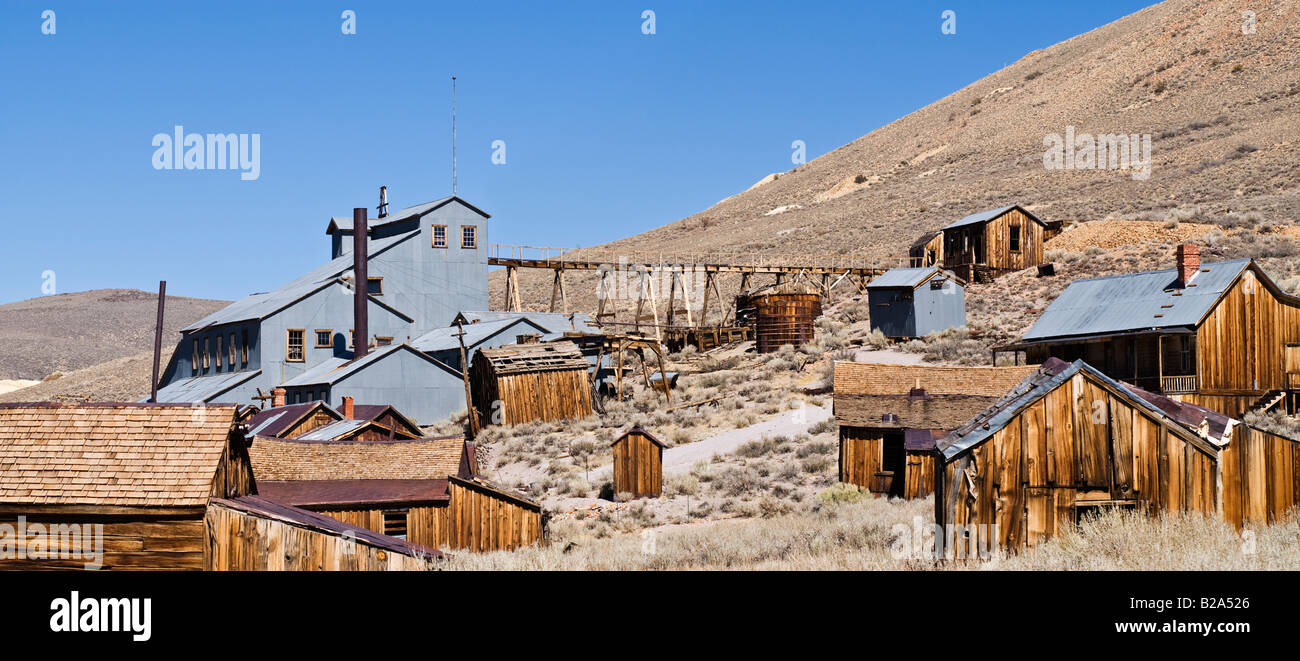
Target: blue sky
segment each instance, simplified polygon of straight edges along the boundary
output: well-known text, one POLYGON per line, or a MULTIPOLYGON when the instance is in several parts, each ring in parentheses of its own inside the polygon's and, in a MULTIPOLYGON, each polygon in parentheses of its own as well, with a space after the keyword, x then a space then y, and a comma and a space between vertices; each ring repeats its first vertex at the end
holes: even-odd
POLYGON ((430 2, 116 3, 45 1, 0 4, 0 196, 6 228, 0 243, 0 303, 40 296, 44 272, 53 270, 58 293, 110 287, 154 289, 161 278, 176 295, 231 299, 282 284, 328 257, 327 218, 376 203, 378 186, 387 184, 394 209, 450 193, 449 76, 458 75, 459 193, 493 215, 490 242, 560 247, 588 246, 640 232, 698 212, 769 173, 791 168, 791 141, 804 140, 809 161, 974 81, 1029 53, 1112 21, 1151 3, 1146 0, 1093 2, 667 2, 430 2), (260 178, 244 182, 235 170, 156 170, 152 137, 180 125, 191 133, 260 133, 260 178), (941 34, 941 12, 956 11, 956 35, 941 34), (356 35, 342 35, 343 10, 356 13, 356 35), (41 33, 45 9, 55 11, 55 35, 41 33), (655 35, 641 34, 645 9, 655 12, 655 35), (494 140, 505 141, 505 164, 491 163, 494 140))

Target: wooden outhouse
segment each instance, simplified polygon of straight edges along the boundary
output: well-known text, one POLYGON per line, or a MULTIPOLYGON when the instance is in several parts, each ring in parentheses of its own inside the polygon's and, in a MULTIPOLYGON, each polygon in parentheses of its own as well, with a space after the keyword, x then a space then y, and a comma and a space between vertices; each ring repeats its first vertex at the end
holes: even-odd
POLYGON ((584 418, 592 413, 592 389, 588 370, 590 365, 576 345, 568 341, 518 344, 478 350, 472 359, 469 375, 474 406, 483 426, 494 424, 510 425, 537 420, 545 421, 584 418))
POLYGON ((662 457, 664 445, 650 433, 639 426, 635 426, 613 442, 611 446, 613 451, 612 484, 614 494, 631 494, 632 498, 657 497, 662 494, 662 457))
POLYGON ((840 481, 860 486, 878 494, 906 498, 925 497, 933 491, 933 453, 935 441, 994 403, 1037 368, 1031 367, 954 367, 875 364, 838 361, 834 364, 833 405, 840 438, 839 469, 840 481))
POLYGON ((543 538, 543 518, 539 503, 476 476, 473 445, 456 436, 408 440, 324 441, 255 437, 249 451, 260 494, 269 500, 323 514, 343 522, 427 547, 476 551, 509 550, 536 543, 543 538))
POLYGON ((1023 352, 1032 364, 1054 357, 1067 361, 1082 359, 1110 377, 1233 416, 1276 407, 1295 413, 1300 395, 1300 298, 1286 293, 1251 259, 1201 264, 1197 245, 1180 246, 1173 269, 1074 281, 1051 305, 1019 342, 997 350, 1023 352))
POLYGON ((1146 512, 1191 511, 1224 518, 1235 525, 1275 520, 1300 501, 1295 485, 1295 461, 1300 455, 1296 442, 1255 429, 1208 409, 1170 399, 1112 379, 1080 360, 1072 363, 1051 359, 998 403, 940 441, 937 447, 935 517, 947 539, 945 553, 950 557, 970 557, 974 551, 1015 550, 1038 544, 1077 522, 1079 517, 1102 508, 1131 508, 1146 512))
POLYGON ((870 282, 867 286, 870 324, 872 330, 879 330, 887 337, 895 339, 918 338, 932 333, 966 326, 965 282, 951 273, 935 267, 891 269, 870 282))
POLYGON ((266 507, 257 496, 243 428, 235 423, 236 405, 92 403, 0 404, 0 541, 11 552, 0 553, 0 569, 389 569, 425 568, 438 552, 351 528, 341 523, 315 521, 311 513, 290 507, 266 507))
POLYGON ((942 266, 967 282, 988 282, 1006 273, 1036 266, 1043 263, 1044 245, 1051 231, 1048 224, 1017 204, 969 215, 943 228, 942 266))

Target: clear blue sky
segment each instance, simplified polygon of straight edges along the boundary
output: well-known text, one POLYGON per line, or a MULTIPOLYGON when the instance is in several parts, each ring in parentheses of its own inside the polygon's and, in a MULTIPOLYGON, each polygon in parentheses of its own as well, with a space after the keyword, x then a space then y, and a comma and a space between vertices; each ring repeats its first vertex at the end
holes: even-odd
POLYGON ((0 217, 0 303, 40 296, 43 271, 54 270, 59 293, 111 287, 154 289, 162 278, 177 295, 232 299, 282 284, 327 258, 326 219, 376 202, 378 186, 387 184, 394 209, 444 196, 450 191, 449 75, 459 76, 459 194, 492 214, 491 242, 565 247, 594 245, 662 225, 708 207, 771 172, 789 170, 792 140, 805 140, 809 160, 969 84, 1022 56, 1139 10, 1148 0, 1057 2, 668 2, 415 2, 124 3, 44 1, 0 4, 0 217), (188 132, 261 134, 260 179, 243 182, 236 171, 155 170, 153 136, 179 124, 188 132), (944 9, 957 12, 957 34, 940 34, 944 9), (344 9, 356 11, 356 35, 341 34, 344 9), (506 142, 506 165, 491 163, 493 140, 506 142), (55 10, 55 35, 42 35, 44 9, 55 10), (655 35, 642 35, 644 9, 655 10, 655 35))

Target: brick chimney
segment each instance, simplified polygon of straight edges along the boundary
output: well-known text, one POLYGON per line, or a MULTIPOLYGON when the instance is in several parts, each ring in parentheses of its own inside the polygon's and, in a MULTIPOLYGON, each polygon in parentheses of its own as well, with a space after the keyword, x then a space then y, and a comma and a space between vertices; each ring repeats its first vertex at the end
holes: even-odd
POLYGON ((342 399, 341 413, 345 419, 351 420, 355 419, 354 398, 350 396, 344 396, 342 399))
POLYGON ((281 387, 276 387, 271 390, 272 398, 272 407, 278 407, 286 405, 286 398, 287 390, 281 387))
POLYGON ((1190 283, 1201 268, 1200 255, 1200 249, 1197 245, 1188 243, 1179 245, 1176 250, 1177 270, 1177 279, 1176 286, 1183 289, 1190 283))

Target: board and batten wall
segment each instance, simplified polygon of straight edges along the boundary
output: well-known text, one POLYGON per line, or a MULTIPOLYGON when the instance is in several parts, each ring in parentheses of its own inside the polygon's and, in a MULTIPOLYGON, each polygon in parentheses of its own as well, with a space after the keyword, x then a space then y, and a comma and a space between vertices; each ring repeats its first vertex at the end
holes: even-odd
MULTIPOLYGON (((903 473, 882 471, 885 429, 840 425, 839 477, 841 482, 853 484, 878 494, 896 494, 905 499, 923 498, 933 493, 935 460, 933 453, 903 450, 903 473)), ((889 430, 902 434, 904 430, 889 430)))
POLYGON ((207 509, 206 522, 211 531, 209 550, 209 569, 225 571, 347 571, 426 570, 432 567, 432 560, 402 554, 370 545, 361 540, 350 540, 340 535, 331 535, 290 524, 279 520, 256 516, 214 504, 207 509))
POLYGON ((662 448, 639 431, 633 430, 618 439, 613 445, 612 489, 615 494, 631 494, 632 498, 657 497, 662 493, 662 448))
MULTIPOLYGON (((1246 269, 1198 328, 1196 346, 1197 362, 1200 382, 1198 395, 1225 397, 1251 404, 1261 393, 1288 388, 1287 370, 1300 371, 1300 364, 1287 366, 1285 359, 1287 345, 1300 344, 1300 307, 1282 301, 1261 282, 1252 269, 1246 269)), ((1210 406, 1227 415, 1238 415, 1242 411, 1226 411, 1210 406)))
POLYGON ((485 424, 512 425, 536 420, 547 421, 584 418, 592 414, 591 390, 586 369, 569 369, 534 371, 496 375, 479 351, 471 362, 477 367, 471 371, 474 404, 485 424), (499 410, 494 404, 500 401, 499 410))

